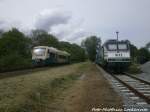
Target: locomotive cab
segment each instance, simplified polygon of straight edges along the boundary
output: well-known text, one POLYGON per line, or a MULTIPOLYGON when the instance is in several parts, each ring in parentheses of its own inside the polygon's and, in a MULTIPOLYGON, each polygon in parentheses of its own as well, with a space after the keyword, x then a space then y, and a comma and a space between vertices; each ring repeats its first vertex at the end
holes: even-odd
POLYGON ((131 60, 130 59, 130 52, 129 41, 125 40, 121 41, 113 40, 109 40, 105 42, 101 48, 102 49, 101 52, 102 52, 101 55, 101 59, 102 57, 100 64, 106 68, 114 71, 123 71, 127 69, 130 64, 131 60))

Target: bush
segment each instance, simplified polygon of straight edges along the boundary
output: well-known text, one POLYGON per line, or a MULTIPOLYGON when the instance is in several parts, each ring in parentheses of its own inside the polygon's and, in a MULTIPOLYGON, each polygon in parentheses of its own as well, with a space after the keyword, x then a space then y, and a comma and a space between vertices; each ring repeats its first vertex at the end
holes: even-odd
POLYGON ((7 71, 20 69, 27 68, 32 66, 31 63, 31 59, 29 58, 24 58, 17 54, 9 54, 11 55, 2 56, 0 60, 0 71, 7 71))
POLYGON ((142 73, 141 72, 139 65, 135 64, 133 64, 129 66, 131 67, 128 68, 128 72, 134 74, 142 73))
POLYGON ((86 60, 86 55, 85 50, 78 45, 76 44, 71 44, 68 42, 63 42, 63 41, 59 43, 60 49, 61 50, 67 51, 67 52, 71 54, 70 60, 72 61, 70 62, 81 62, 86 60))
POLYGON ((29 38, 25 37, 25 35, 17 30, 18 29, 11 29, 13 30, 3 33, 0 39, 0 71, 7 71, 19 69, 26 68, 31 66, 31 56, 30 47, 29 47, 31 42, 29 38))
POLYGON ((138 63, 143 64, 150 60, 150 52, 145 48, 140 48, 138 52, 138 58, 137 56, 138 63))

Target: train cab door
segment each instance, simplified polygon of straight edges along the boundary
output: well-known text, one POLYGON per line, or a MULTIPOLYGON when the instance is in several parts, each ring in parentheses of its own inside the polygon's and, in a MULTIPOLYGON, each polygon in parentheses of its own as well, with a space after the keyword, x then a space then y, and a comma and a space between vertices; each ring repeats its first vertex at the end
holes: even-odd
POLYGON ((48 51, 48 55, 47 53, 48 57, 47 55, 49 63, 53 64, 54 62, 55 64, 55 54, 49 50, 48 51))
POLYGON ((50 58, 50 53, 49 48, 47 52, 47 57, 50 58))

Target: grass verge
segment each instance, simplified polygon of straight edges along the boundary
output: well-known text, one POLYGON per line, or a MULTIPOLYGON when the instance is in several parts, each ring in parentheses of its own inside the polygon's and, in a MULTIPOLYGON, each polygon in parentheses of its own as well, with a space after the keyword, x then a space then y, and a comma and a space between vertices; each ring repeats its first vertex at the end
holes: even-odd
MULTIPOLYGON (((57 67, 50 67, 45 69, 39 70, 32 72, 32 71, 28 73, 26 72, 25 71, 24 76, 22 72, 19 74, 15 76, 16 73, 14 71, 14 76, 12 77, 8 77, 0 79, 0 112, 46 112, 50 110, 60 109, 60 106, 58 106, 58 103, 62 105, 63 105, 63 101, 62 103, 63 97, 64 99, 63 93, 67 92, 69 88, 79 76, 81 74, 88 68, 89 64, 89 62, 83 62, 85 63, 80 63, 68 65, 57 67)), ((7 73, 9 74, 7 75, 13 75, 11 74, 7 73)))
MULTIPOLYGON (((7 112, 43 112, 54 111, 55 109, 59 110, 58 109, 62 110, 58 107, 56 99, 59 99, 59 96, 61 96, 62 92, 67 89, 72 85, 75 80, 77 80, 80 75, 76 75, 72 74, 73 75, 68 75, 51 80, 47 83, 43 85, 41 85, 33 92, 29 94, 25 102, 24 103, 17 106, 14 107, 16 108, 9 108, 8 107, 7 112)), ((5 109, 1 109, 1 111, 6 112, 6 107, 5 109)))

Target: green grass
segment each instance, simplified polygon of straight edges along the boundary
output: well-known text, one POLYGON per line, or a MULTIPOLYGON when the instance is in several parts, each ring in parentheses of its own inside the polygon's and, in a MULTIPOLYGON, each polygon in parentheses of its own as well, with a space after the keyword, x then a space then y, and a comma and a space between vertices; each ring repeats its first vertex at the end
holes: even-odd
POLYGON ((84 62, 86 63, 81 63, 64 66, 53 68, 46 69, 45 71, 39 71, 31 73, 28 73, 28 75, 19 75, 19 76, 2 79, 0 81, 0 112, 46 112, 48 108, 48 110, 52 109, 58 105, 54 103, 56 99, 59 99, 59 95, 61 97, 62 92, 71 86, 75 80, 79 79, 78 78, 88 66, 90 62, 84 62))
POLYGON ((43 112, 50 111, 51 109, 51 108, 53 109, 55 106, 52 107, 51 103, 53 103, 56 98, 58 99, 58 98, 64 90, 65 90, 72 85, 74 81, 78 79, 79 75, 69 75, 65 76, 51 80, 50 82, 44 85, 39 87, 35 92, 31 93, 28 97, 29 100, 21 106, 16 109, 15 111, 22 112, 22 111, 27 112, 41 112, 39 111, 43 112))

